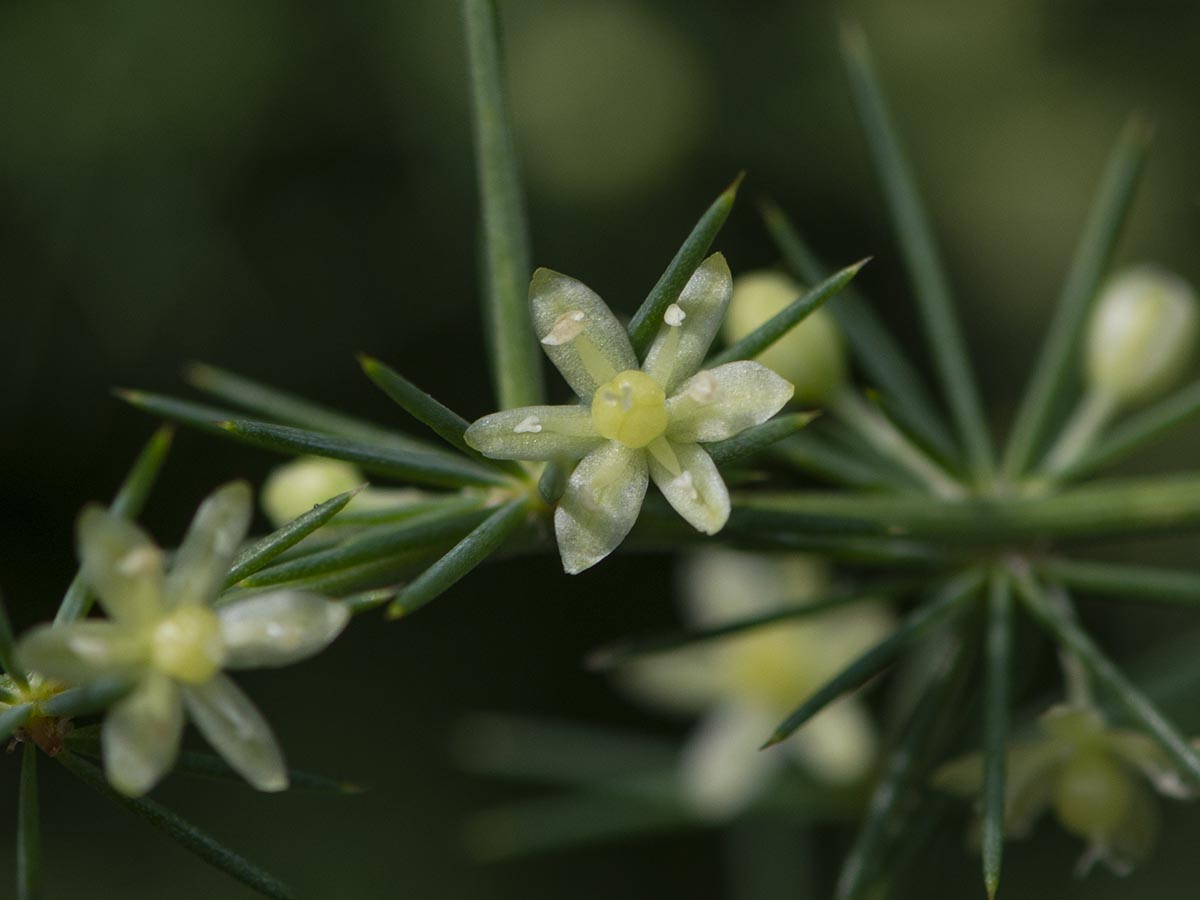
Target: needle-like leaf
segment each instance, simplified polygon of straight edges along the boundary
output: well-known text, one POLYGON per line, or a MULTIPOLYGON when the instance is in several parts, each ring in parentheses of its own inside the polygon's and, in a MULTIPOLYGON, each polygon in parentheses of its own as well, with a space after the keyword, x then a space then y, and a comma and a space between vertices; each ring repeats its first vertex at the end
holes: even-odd
POLYGON ((984 770, 981 836, 983 875, 989 898, 994 898, 998 887, 1002 861, 1006 807, 1006 769, 1009 727, 1009 702, 1012 647, 1012 611, 1011 584, 1005 572, 998 570, 992 573, 989 584, 984 707, 984 770))
POLYGON ((868 258, 843 268, 800 296, 749 334, 714 356, 704 365, 708 368, 737 360, 754 358, 781 338, 843 289, 858 273, 869 260, 868 258))
POLYGON ((263 895, 278 900, 293 900, 294 896, 289 888, 273 876, 227 847, 208 834, 153 799, 127 797, 110 787, 102 771, 96 765, 68 750, 64 750, 54 757, 83 782, 118 805, 131 811, 205 861, 263 895))
POLYGON ((967 572, 944 584, 929 601, 914 611, 888 636, 851 662, 807 699, 781 723, 762 748, 770 748, 786 739, 819 712, 839 697, 863 685, 890 665, 900 651, 934 628, 946 622, 979 589, 982 579, 977 572, 967 572))
POLYGON ((1151 566, 1119 564, 1054 558, 1036 562, 1037 571, 1046 577, 1078 591, 1084 592, 1087 596, 1136 602, 1149 601, 1191 607, 1200 606, 1200 574, 1192 571, 1165 569, 1151 566))
POLYGON ((1060 296, 1057 308, 1017 415, 1005 453, 1004 472, 1010 478, 1016 478, 1026 471, 1040 450, 1055 411, 1062 403, 1075 375, 1079 353, 1080 336, 1084 328, 1101 280, 1107 269, 1122 227, 1128 216, 1149 148, 1151 131, 1141 119, 1133 119, 1124 128, 1111 155, 1060 296))
POLYGON ((501 409, 539 404, 543 397, 541 361, 528 303, 528 287, 531 272, 528 229, 506 95, 498 18, 493 0, 463 0, 472 102, 476 168, 480 192, 485 324, 490 343, 494 379, 501 409))
POLYGON ((344 570, 368 562, 437 545, 447 540, 457 540, 477 526, 491 514, 480 508, 480 501, 474 497, 458 501, 451 501, 434 511, 391 525, 378 526, 356 534, 334 547, 271 566, 245 578, 242 585, 246 587, 259 587, 282 584, 344 570))
POLYGON ((975 476, 987 475, 993 465, 993 451, 985 417, 944 269, 907 160, 904 156, 872 64, 864 34, 859 28, 849 27, 843 31, 842 50, 858 112, 890 210, 894 231, 904 258, 912 289, 920 310, 926 337, 945 395, 975 476))
POLYGON ((37 900, 41 895, 41 853, 37 766, 38 746, 29 740, 24 746, 19 786, 17 832, 17 900, 37 900))
MULTIPOLYGON (((393 444, 419 450, 433 449, 430 444, 370 422, 347 415, 242 376, 204 364, 194 363, 185 368, 184 378, 196 388, 274 422, 374 443, 393 444)), ((235 414, 225 414, 220 419, 241 418, 235 414)))
MULTIPOLYGON (((115 515, 132 520, 137 518, 142 510, 168 454, 173 436, 173 428, 169 426, 160 427, 143 448, 110 504, 110 511, 115 515)), ((74 621, 86 615, 94 599, 83 580, 81 574, 77 574, 68 588, 55 617, 56 625, 74 621)))
POLYGON ((492 468, 479 465, 464 457, 367 443, 331 435, 262 422, 242 420, 222 421, 218 427, 231 437, 262 448, 289 454, 310 454, 353 462, 368 470, 398 479, 431 486, 494 486, 506 483, 506 477, 492 468))
POLYGON ((359 354, 359 362, 364 372, 386 395, 419 421, 456 449, 483 465, 500 469, 511 475, 520 476, 524 472, 517 463, 506 460, 494 460, 484 456, 465 442, 464 435, 470 423, 428 394, 421 390, 401 375, 380 361, 365 354, 359 354))
POLYGON ((731 212, 744 173, 738 175, 710 206, 701 217, 630 322, 628 330, 635 353, 641 358, 658 332, 667 307, 678 299, 683 289, 706 255, 713 241, 731 212))
POLYGON ((902 492, 912 493, 916 487, 915 481, 909 476, 882 465, 877 458, 861 459, 849 452, 826 431, 815 429, 781 442, 771 449, 771 454, 822 481, 834 484, 873 489, 885 488, 902 492))
MULTIPOLYGON (((959 460, 960 454, 915 367, 864 298, 851 286, 847 286, 828 310, 845 334, 850 351, 863 373, 872 380, 874 389, 880 392, 882 404, 888 414, 907 432, 944 462, 959 460)), ((816 284, 828 277, 829 269, 821 262, 783 211, 771 203, 763 203, 761 212, 766 227, 788 267, 805 283, 816 284)))
POLYGON ((132 684, 122 679, 109 677, 100 679, 82 686, 68 689, 41 702, 40 711, 42 715, 69 718, 96 713, 106 709, 130 691, 132 684))
POLYGON ((856 900, 883 895, 872 889, 879 877, 887 872, 891 845, 909 831, 909 816, 924 817, 930 803, 912 804, 912 795, 925 775, 938 742, 944 735, 946 723, 969 673, 973 648, 961 641, 955 641, 941 653, 919 700, 885 759, 882 775, 873 792, 853 843, 843 862, 835 887, 834 900, 856 900))
POLYGON ((312 509, 247 547, 238 555, 230 569, 225 582, 225 586, 230 586, 259 571, 281 554, 314 532, 340 512, 359 493, 361 487, 338 495, 317 505, 312 509))
POLYGON ((1019 594, 1034 618, 1067 650, 1075 656, 1097 682, 1108 690, 1117 704, 1152 736, 1194 784, 1200 784, 1200 755, 1188 740, 1143 692, 1137 688, 1100 649, 1091 638, 1048 594, 1026 569, 1017 568, 1014 573, 1019 594))
POLYGON ((730 438, 705 445, 704 449, 718 466, 726 465, 760 453, 780 441, 796 434, 804 428, 820 414, 819 412, 803 412, 779 416, 757 426, 753 426, 730 438))
POLYGON ((771 613, 743 618, 708 628, 670 631, 619 640, 611 644, 600 647, 588 654, 585 664, 588 669, 596 671, 609 670, 637 657, 655 654, 695 645, 783 622, 808 618, 858 603, 901 596, 923 582, 915 580, 890 579, 851 591, 845 591, 801 604, 788 605, 771 613))
POLYGON ((529 514, 529 499, 519 498, 492 512, 490 516, 460 541, 446 554, 404 589, 388 608, 388 618, 393 619, 407 615, 439 596, 500 548, 503 543, 527 521, 529 514))

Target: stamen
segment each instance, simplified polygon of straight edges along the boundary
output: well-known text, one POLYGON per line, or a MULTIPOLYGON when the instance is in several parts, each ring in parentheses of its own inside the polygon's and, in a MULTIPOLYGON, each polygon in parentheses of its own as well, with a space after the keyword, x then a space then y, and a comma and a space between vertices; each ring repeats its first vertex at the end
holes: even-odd
POLYGON ((688 396, 697 402, 707 404, 715 400, 719 389, 719 383, 715 376, 708 370, 700 371, 692 380, 692 383, 688 390, 688 396))
POLYGON ((666 308, 664 315, 664 321, 668 326, 676 327, 681 326, 687 315, 682 308, 677 304, 673 303, 666 308))
POLYGON ((691 471, 685 471, 672 481, 672 485, 686 494, 689 499, 693 501, 699 501, 700 495, 694 484, 691 471))
POLYGON ((519 422, 513 429, 513 433, 517 434, 532 433, 538 433, 542 432, 543 428, 539 418, 535 415, 530 415, 519 422))
POLYGON ((150 546, 143 546, 132 549, 117 562, 116 568, 123 576, 132 577, 149 573, 159 564, 160 556, 160 551, 150 546))
POLYGON ((585 313, 581 310, 570 310, 559 317, 547 335, 541 339, 541 343, 548 346, 557 346, 568 343, 584 331, 585 313))

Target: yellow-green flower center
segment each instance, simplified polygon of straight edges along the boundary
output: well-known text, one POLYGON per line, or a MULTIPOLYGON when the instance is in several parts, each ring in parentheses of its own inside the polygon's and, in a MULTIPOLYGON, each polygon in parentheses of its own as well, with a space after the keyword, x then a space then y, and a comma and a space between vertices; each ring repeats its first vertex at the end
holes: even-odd
POLYGON ((1054 808, 1063 826, 1078 835, 1089 838, 1111 834, 1121 823, 1128 814, 1132 800, 1129 778, 1120 765, 1103 752, 1085 751, 1078 754, 1065 764, 1058 777, 1054 792, 1054 808))
POLYGON ((639 370, 626 370, 597 389, 592 402, 591 417, 593 427, 602 436, 631 448, 644 448, 664 433, 669 422, 664 389, 652 378, 639 370))
POLYGON ((185 606, 164 617, 154 628, 151 640, 152 661, 156 668, 177 680, 193 684, 200 684, 212 678, 220 669, 224 661, 224 648, 221 638, 218 618, 210 609, 198 606, 185 606))

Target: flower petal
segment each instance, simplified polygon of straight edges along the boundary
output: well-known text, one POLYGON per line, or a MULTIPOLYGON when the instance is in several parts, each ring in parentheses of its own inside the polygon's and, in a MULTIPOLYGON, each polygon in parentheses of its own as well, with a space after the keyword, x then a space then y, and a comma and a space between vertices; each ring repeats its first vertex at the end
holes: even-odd
POLYGON ((281 791, 288 787, 288 776, 281 752, 268 725, 252 702, 227 676, 218 675, 204 684, 185 687, 183 693, 189 715, 206 739, 230 765, 254 787, 264 791, 281 791))
POLYGON ((638 517, 648 483, 646 455, 643 451, 630 449, 611 440, 588 454, 573 471, 555 515, 555 528, 560 555, 566 572, 575 574, 592 566, 607 556, 623 541, 638 517))
POLYGON ((738 703, 728 703, 718 707, 704 718, 685 746, 682 764, 684 786, 689 799, 700 815, 713 820, 727 819, 744 810, 781 767, 786 757, 782 752, 759 752, 759 747, 777 724, 777 716, 765 708, 738 703))
POLYGON ((101 737, 105 767, 109 782, 119 791, 130 796, 139 796, 147 792, 169 771, 177 756, 183 725, 183 714, 179 688, 170 678, 156 671, 148 671, 132 692, 109 709, 102 726, 101 737))
POLYGON ((723 528, 730 514, 730 499, 726 485, 708 454, 696 443, 671 443, 670 445, 680 466, 680 472, 672 472, 655 457, 649 456, 650 475, 673 508, 693 527, 706 534, 715 534, 723 528))
POLYGON ((18 646, 19 659, 24 666, 45 676, 74 684, 81 684, 103 676, 131 677, 138 673, 145 658, 146 645, 137 632, 115 622, 93 619, 56 626, 41 626, 24 635, 18 646))
POLYGON ((1159 816, 1153 797, 1141 784, 1131 784, 1128 807, 1119 824, 1109 833, 1092 842, 1077 865, 1075 874, 1083 876, 1095 861, 1103 861, 1113 873, 1121 876, 1128 875, 1134 867, 1148 857, 1158 832, 1159 816))
POLYGON ((201 504, 175 557, 167 581, 167 595, 170 606, 211 603, 220 591, 229 568, 249 527, 253 509, 251 488, 245 481, 235 481, 218 488, 201 504))
POLYGON ((667 403, 669 419, 667 434, 672 440, 692 442, 709 442, 727 439, 748 428, 765 422, 783 408, 793 395, 792 385, 763 365, 752 361, 737 361, 697 373, 681 385, 667 403))
POLYGON ((1112 729, 1105 734, 1109 748, 1127 764, 1145 776, 1159 793, 1177 799, 1189 799, 1197 796, 1197 789, 1193 782, 1182 774, 1157 741, 1144 733, 1122 729, 1112 729))
POLYGON ((722 672, 714 663, 711 647, 696 646, 683 648, 632 660, 618 668, 614 676, 618 684, 630 694, 657 708, 670 712, 685 713, 698 713, 704 711, 723 695, 722 672))
POLYGON ((490 458, 526 460, 580 459, 604 441, 593 429, 589 407, 577 405, 523 407, 495 413, 479 419, 470 426, 464 436, 469 445, 490 458))
POLYGON ((854 783, 867 775, 875 759, 877 742, 874 728, 863 706, 852 697, 846 697, 832 704, 823 710, 788 743, 794 756, 811 771, 826 782, 837 784, 854 783))
POLYGON ((342 632, 351 614, 346 606, 317 595, 291 590, 282 590, 255 596, 220 607, 217 611, 222 639, 226 652, 225 668, 274 667, 290 664, 316 654, 330 644, 342 632))
POLYGON ((661 384, 670 396, 676 387, 699 369, 723 321, 732 293, 732 277, 727 263, 722 253, 714 253, 702 262, 684 288, 675 304, 669 307, 659 332, 648 352, 642 370, 661 384))
POLYGON ((135 524, 94 504, 84 509, 77 522, 77 542, 84 580, 96 593, 105 612, 114 619, 133 624, 146 622, 160 610, 163 602, 164 569, 162 552, 147 534, 135 524))
POLYGON ((577 280, 545 268, 539 268, 534 273, 530 286, 530 300, 536 333, 547 355, 579 396, 589 401, 597 387, 623 371, 639 368, 626 332, 609 308, 595 292, 577 280))

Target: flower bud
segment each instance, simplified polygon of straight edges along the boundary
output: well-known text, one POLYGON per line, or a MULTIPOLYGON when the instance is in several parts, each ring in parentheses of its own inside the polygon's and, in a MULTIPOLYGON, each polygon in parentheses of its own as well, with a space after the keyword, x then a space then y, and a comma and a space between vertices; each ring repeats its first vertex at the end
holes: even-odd
MULTIPOLYGON (((823 310, 817 310, 756 357, 758 361, 777 372, 795 386, 795 399, 802 403, 820 403, 828 399, 842 383, 847 372, 842 337, 832 317, 823 310)), ((801 286, 788 276, 770 269, 743 274, 734 280, 733 293, 725 323, 725 338, 731 342, 740 340, 786 307, 803 293, 801 286)))
POLYGON ((319 457, 303 457, 275 469, 268 477, 261 490, 261 502, 264 512, 275 525, 280 526, 311 510, 315 505, 361 485, 365 480, 361 472, 353 464, 319 457))
POLYGON ((1171 385, 1185 370, 1192 358, 1198 326, 1195 294, 1189 285, 1176 275, 1155 266, 1143 265, 1114 275, 1103 289, 1091 318, 1087 339, 1086 376, 1091 388, 1108 395, 1121 405, 1143 401, 1171 385))

